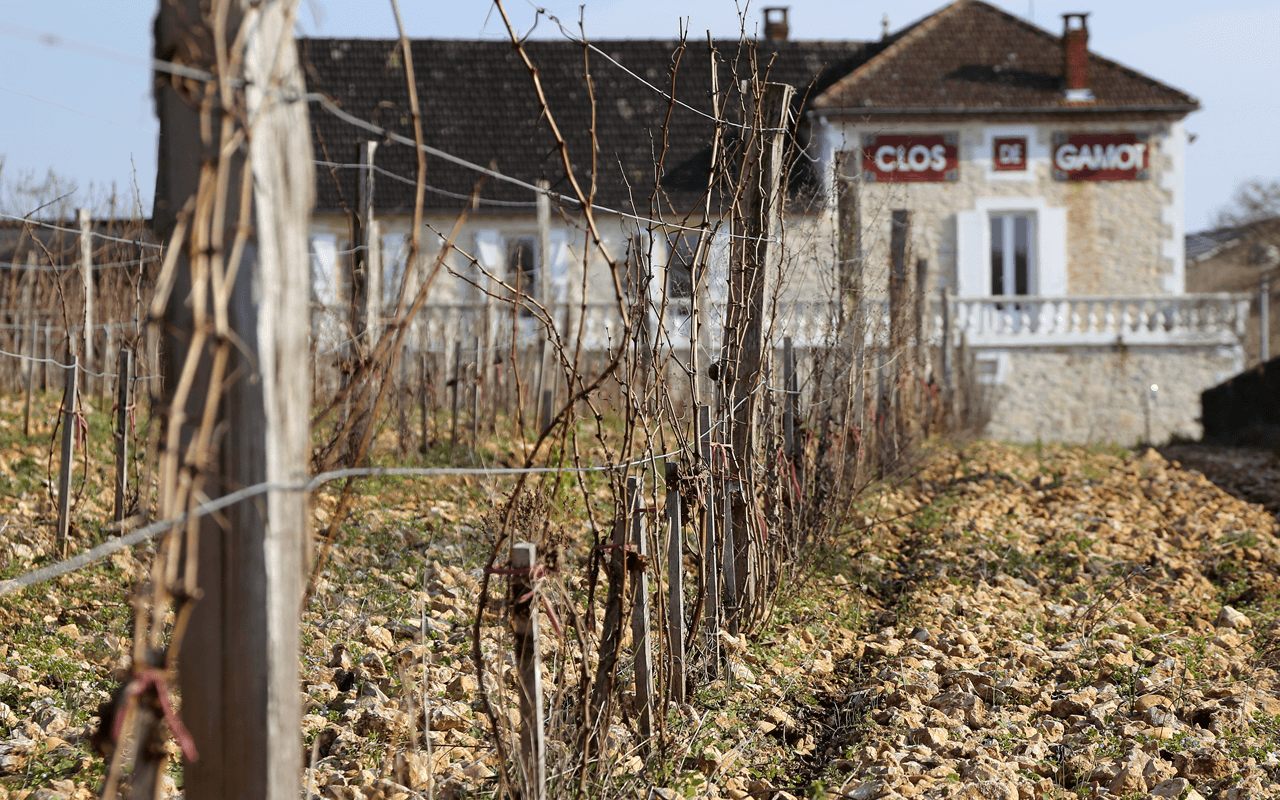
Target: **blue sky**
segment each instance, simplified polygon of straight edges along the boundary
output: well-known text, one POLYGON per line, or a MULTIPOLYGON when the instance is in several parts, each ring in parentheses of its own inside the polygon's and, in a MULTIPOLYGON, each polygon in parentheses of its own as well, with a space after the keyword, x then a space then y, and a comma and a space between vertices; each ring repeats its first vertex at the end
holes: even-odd
MULTIPOLYGON (((149 213, 155 173, 156 131, 145 59, 149 54, 151 22, 159 3, 134 0, 0 0, 0 153, 6 182, 27 173, 41 179, 50 168, 79 186, 78 202, 92 189, 100 203, 114 182, 122 201, 132 203, 135 175, 145 213, 149 213), (60 37, 61 45, 29 34, 31 30, 60 37)), ((995 4, 1057 33, 1063 11, 1090 11, 1091 49, 1199 97, 1204 109, 1188 118, 1187 129, 1197 137, 1188 149, 1186 224, 1189 231, 1206 227, 1239 182, 1253 178, 1280 179, 1280 8, 1280 3, 1255 0, 1110 0, 1104 3, 1054 0, 997 0, 995 4)), ((726 0, 585 0, 585 31, 592 38, 675 38, 683 18, 694 38, 737 35, 742 4, 726 0)), ((939 0, 791 0, 791 37, 795 39, 878 39, 886 10, 894 30, 939 8, 939 0)), ((400 0, 407 28, 413 37, 505 37, 501 21, 486 0, 400 0)), ((302 0, 299 27, 303 35, 389 37, 396 33, 390 3, 376 0, 302 0)), ((576 31, 581 0, 539 2, 576 31)), ((529 0, 507 0, 507 9, 521 31, 533 25, 535 14, 529 0)), ((749 33, 759 24, 762 3, 744 8, 749 33)), ((559 36, 555 26, 543 19, 533 36, 559 36)))

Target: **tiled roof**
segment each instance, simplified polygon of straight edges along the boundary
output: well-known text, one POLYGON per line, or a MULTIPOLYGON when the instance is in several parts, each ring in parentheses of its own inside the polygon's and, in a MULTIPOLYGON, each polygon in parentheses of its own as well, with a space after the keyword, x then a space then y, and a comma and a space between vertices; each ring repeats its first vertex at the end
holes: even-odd
POLYGON ((1062 94, 1064 61, 1061 38, 980 0, 957 0, 938 12, 906 28, 887 40, 885 47, 814 100, 814 108, 890 114, 895 110, 964 113, 1018 110, 1091 112, 1157 109, 1186 114, 1200 107, 1195 98, 1131 69, 1090 52, 1088 62, 1094 103, 1067 103, 1062 94))
MULTIPOLYGON (((557 191, 569 193, 552 136, 540 113, 529 75, 508 41, 416 40, 412 46, 425 143, 472 162, 495 165, 499 171, 530 182, 545 177, 557 191)), ((657 157, 664 163, 661 210, 696 208, 705 187, 713 121, 690 110, 671 106, 663 95, 594 52, 589 55, 596 103, 597 165, 597 204, 649 214, 657 157), (671 114, 665 141, 662 126, 671 114)), ((300 44, 309 90, 326 94, 347 112, 413 138, 407 87, 395 40, 303 39, 300 44)), ((524 46, 537 67, 551 110, 567 140, 570 159, 584 188, 589 185, 592 116, 589 89, 583 77, 583 47, 569 41, 529 41, 524 46)), ((755 60, 769 80, 791 83, 801 97, 812 97, 859 63, 867 48, 858 42, 762 41, 755 60)), ((654 85, 669 93, 678 41, 599 41, 595 45, 654 85)), ((357 143, 370 136, 311 104, 311 118, 316 159, 347 164, 357 162, 357 143)), ((675 81, 675 96, 703 112, 711 112, 708 44, 690 41, 681 58, 675 81)), ((319 168, 317 211, 337 212, 354 205, 356 170, 319 168)), ((473 190, 477 173, 432 157, 427 167, 427 183, 435 189, 465 197, 473 190)), ((376 177, 375 206, 383 213, 411 211, 414 187, 380 174, 376 177)), ((411 179, 417 170, 413 148, 389 142, 378 147, 375 165, 411 179)), ((489 179, 482 190, 482 198, 532 206, 531 191, 489 179)), ((742 59, 738 76, 750 75, 749 59, 736 43, 718 43, 723 60, 742 59)), ((426 192, 427 209, 456 210, 465 202, 440 192, 426 192)), ((720 70, 721 88, 737 92, 729 65, 720 70)), ((482 212, 512 211, 510 206, 482 203, 482 212)))

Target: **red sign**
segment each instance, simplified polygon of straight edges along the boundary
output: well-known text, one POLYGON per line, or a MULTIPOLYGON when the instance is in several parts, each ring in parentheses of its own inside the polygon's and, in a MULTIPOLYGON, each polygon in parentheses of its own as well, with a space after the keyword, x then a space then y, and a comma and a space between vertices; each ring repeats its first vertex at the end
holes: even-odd
POLYGON ((1004 137, 993 139, 992 166, 993 171, 1027 171, 1027 137, 1004 137))
POLYGON ((1149 154, 1146 134, 1116 133, 1112 134, 1054 134, 1053 170, 1055 179, 1066 181, 1122 181, 1145 180, 1148 174, 1149 154))
POLYGON ((865 137, 863 144, 863 173, 866 180, 880 182, 942 182, 958 180, 958 136, 954 134, 908 135, 879 135, 865 137))

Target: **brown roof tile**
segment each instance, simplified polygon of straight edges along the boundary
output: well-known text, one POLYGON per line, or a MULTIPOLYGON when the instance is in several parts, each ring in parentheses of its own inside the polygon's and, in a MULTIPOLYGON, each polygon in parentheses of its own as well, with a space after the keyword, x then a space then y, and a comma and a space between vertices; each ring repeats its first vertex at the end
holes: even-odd
MULTIPOLYGON (((412 47, 425 142, 446 152, 530 182, 545 177, 557 192, 570 192, 553 139, 539 108, 528 73, 508 41, 415 40, 412 47)), ((714 122, 694 111, 670 104, 662 94, 593 52, 590 59, 594 90, 598 205, 649 215, 656 160, 666 147, 658 211, 663 214, 696 208, 705 189, 714 122)), ((395 40, 343 39, 303 39, 299 43, 309 91, 325 93, 346 112, 412 138, 407 87, 395 40)), ((760 41, 741 50, 737 41, 715 43, 724 61, 738 61, 737 75, 751 75, 749 50, 768 80, 793 84, 797 90, 797 104, 821 91, 862 61, 867 45, 859 42, 760 41)), ((583 49, 572 41, 531 41, 525 44, 567 144, 571 163, 586 188, 591 158, 592 106, 583 73, 583 49)), ((678 41, 605 39, 594 44, 654 86, 670 93, 678 41)), ((356 160, 357 143, 371 136, 311 104, 313 143, 317 159, 348 164, 356 160)), ((437 158, 428 158, 426 208, 458 210, 479 176, 473 171, 437 158)), ((703 113, 711 111, 708 43, 691 41, 683 53, 675 81, 675 97, 703 113)), ((356 169, 319 167, 317 211, 339 212, 355 203, 356 169)), ((532 209, 534 199, 529 190, 489 179, 482 190, 481 213, 532 209)), ((375 181, 375 204, 384 214, 412 210, 414 187, 379 174, 375 181)), ((413 177, 416 169, 413 148, 385 143, 376 150, 375 165, 401 176, 413 177)), ((737 92, 731 64, 724 64, 719 75, 722 90, 737 92)), ((738 98, 730 96, 730 109, 740 106, 738 98)))
POLYGON ((1200 107, 1198 100, 1178 90, 1094 53, 1089 53, 1090 83, 1096 99, 1093 103, 1068 103, 1063 96, 1063 52, 1061 38, 980 0, 958 0, 895 35, 877 53, 812 101, 815 109, 855 111, 861 114, 904 112, 970 113, 1014 110, 1100 112, 1155 110, 1186 114, 1200 107))

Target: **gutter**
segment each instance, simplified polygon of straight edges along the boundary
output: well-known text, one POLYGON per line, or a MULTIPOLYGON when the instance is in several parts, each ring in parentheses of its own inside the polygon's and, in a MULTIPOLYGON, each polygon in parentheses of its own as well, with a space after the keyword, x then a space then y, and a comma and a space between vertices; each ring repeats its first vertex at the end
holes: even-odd
POLYGON ((1200 104, 1192 106, 1184 105, 1137 106, 1113 106, 1083 105, 1076 107, 1055 106, 1039 107, 996 106, 974 107, 898 107, 868 106, 849 108, 830 108, 814 107, 807 113, 822 116, 918 115, 1014 114, 1019 115, 1044 114, 1138 113, 1178 113, 1187 114, 1200 109, 1200 104))

